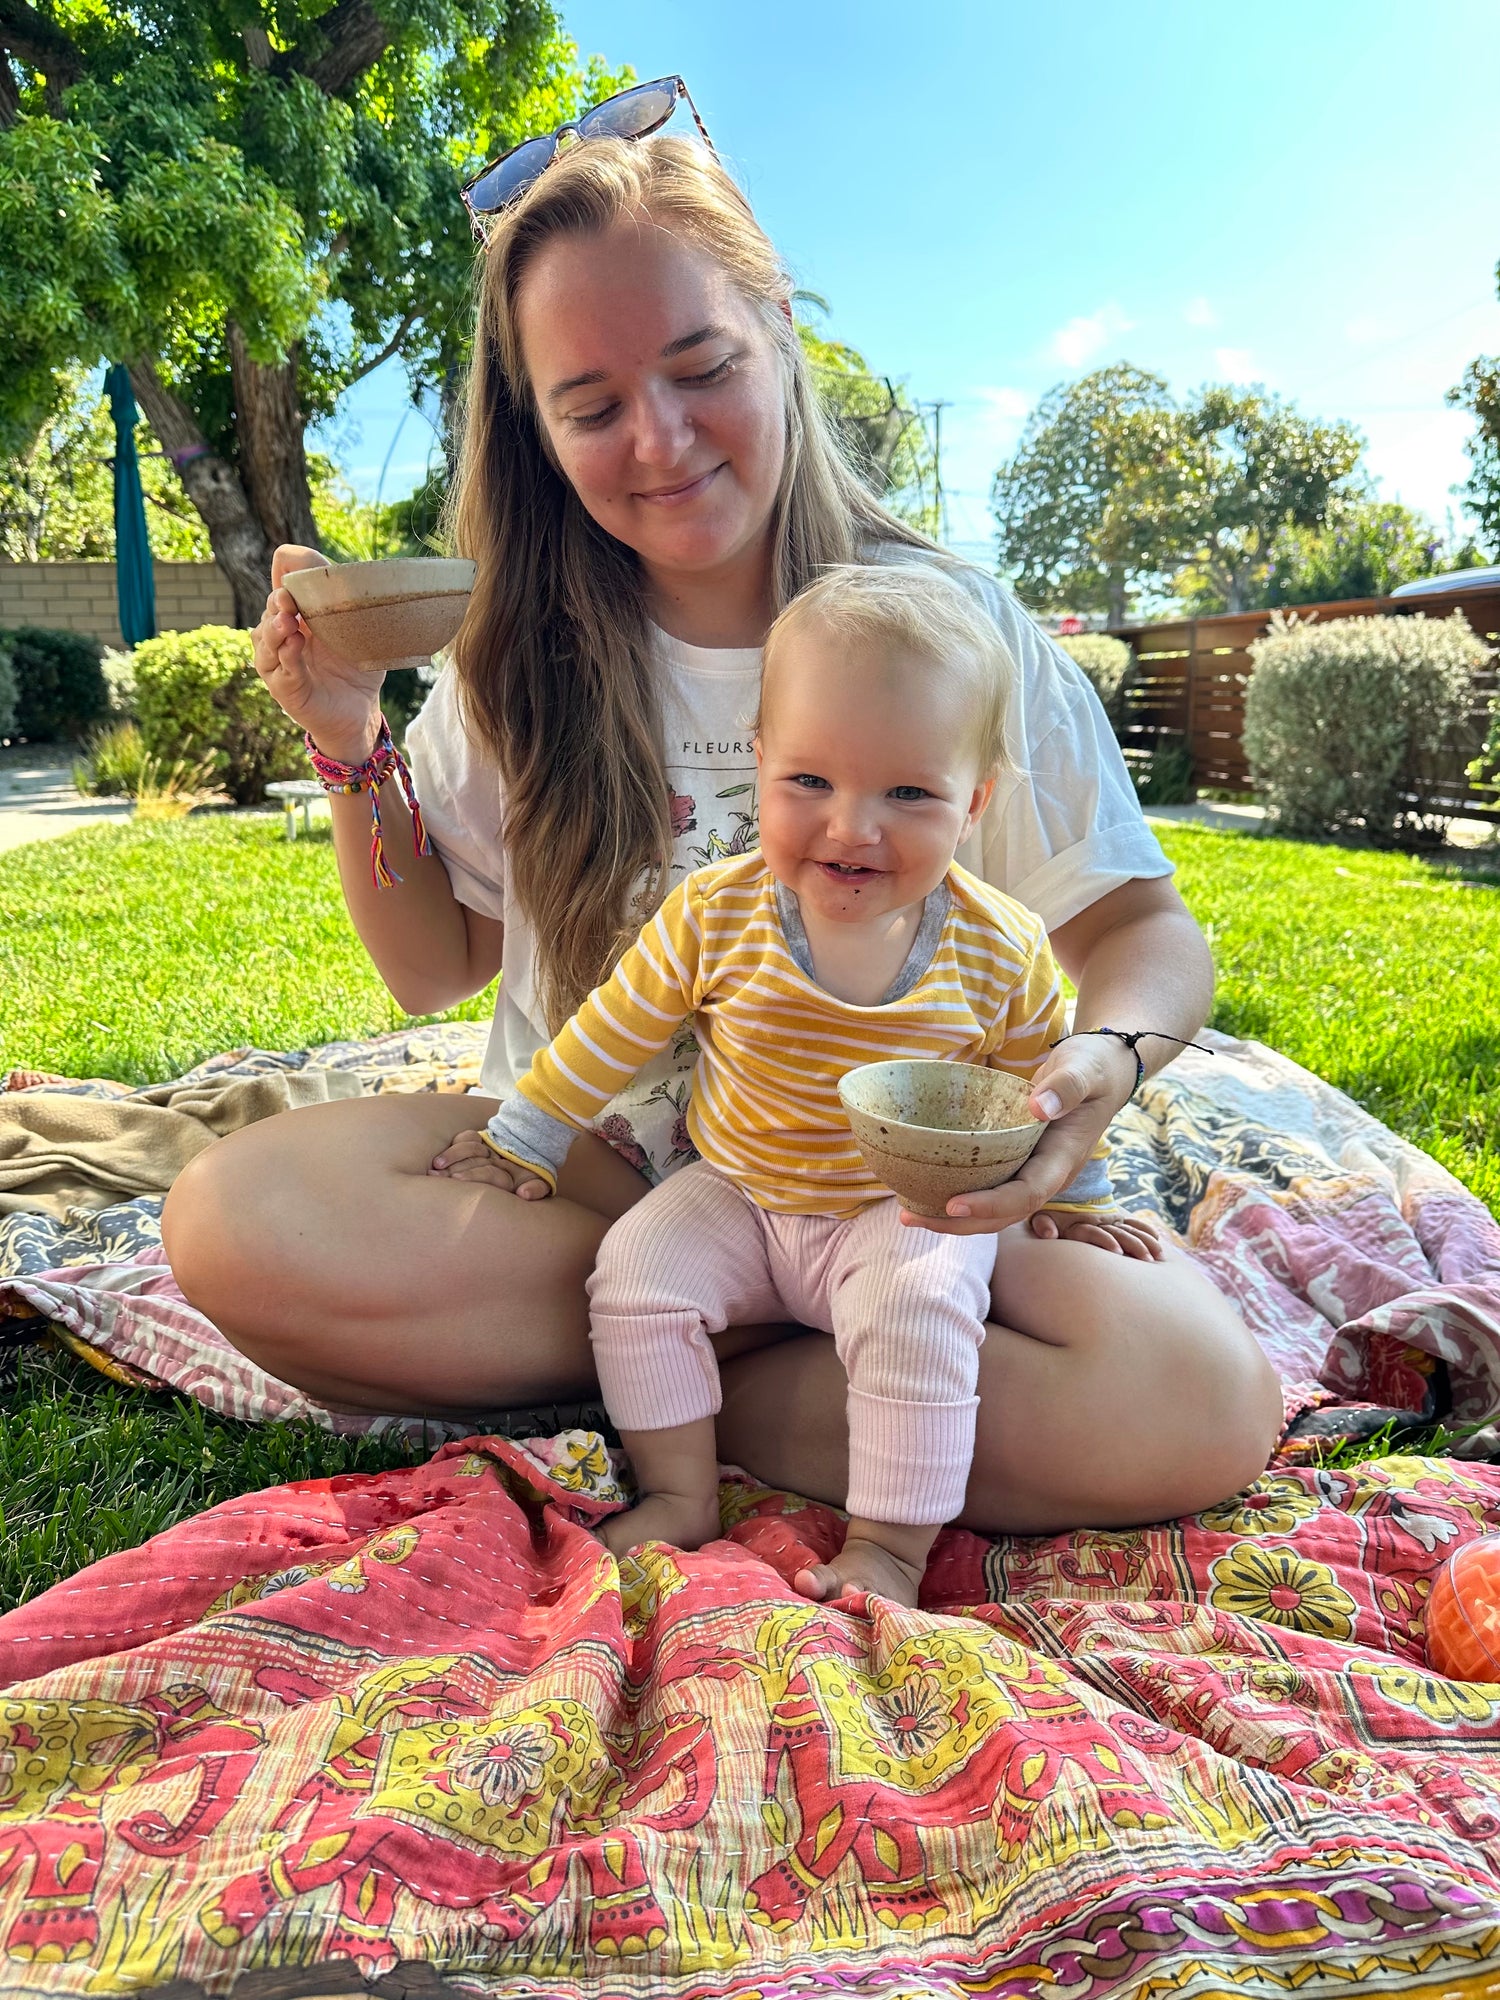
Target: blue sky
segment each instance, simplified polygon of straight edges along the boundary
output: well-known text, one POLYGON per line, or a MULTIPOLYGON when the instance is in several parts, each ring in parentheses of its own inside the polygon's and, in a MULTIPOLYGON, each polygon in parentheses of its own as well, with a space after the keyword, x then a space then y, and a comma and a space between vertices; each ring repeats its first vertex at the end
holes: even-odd
MULTIPOLYGON (((938 0, 923 8, 877 0, 760 0, 734 8, 693 0, 561 0, 565 20, 581 51, 632 64, 642 79, 678 71, 800 284, 830 300, 827 328, 924 401, 943 400, 943 466, 953 544, 982 559, 990 553, 987 486, 1036 399, 1055 383, 1119 359, 1158 371, 1181 394, 1209 379, 1264 383, 1312 414, 1356 423, 1382 495, 1423 509, 1442 525, 1466 472, 1467 415, 1445 409, 1442 395, 1476 353, 1500 351, 1500 141, 1483 93, 1500 57, 1500 16, 1491 0, 1433 0, 1422 10, 1390 0, 1262 0, 1253 11, 1179 0, 938 0)), ((393 363, 355 388, 336 422, 333 447, 359 492, 390 498, 408 491, 425 467, 431 427, 406 404, 402 371, 393 363)))

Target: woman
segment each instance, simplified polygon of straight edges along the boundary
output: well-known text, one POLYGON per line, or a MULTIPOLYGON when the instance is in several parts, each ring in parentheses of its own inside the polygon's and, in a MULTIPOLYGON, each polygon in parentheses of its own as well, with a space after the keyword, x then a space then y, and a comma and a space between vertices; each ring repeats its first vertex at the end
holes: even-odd
MULTIPOLYGON (((478 563, 473 602, 453 660, 409 735, 416 786, 436 852, 414 859, 410 815, 394 782, 380 789, 387 854, 404 879, 383 890, 370 877, 368 799, 331 797, 341 877, 354 926, 397 1001, 414 1015, 448 1009, 505 970, 482 1086, 499 1094, 601 975, 675 874, 754 840, 754 760, 743 720, 753 713, 760 643, 779 607, 830 561, 947 561, 874 502, 840 461, 819 415, 790 318, 790 281, 733 183, 704 148, 667 137, 585 139, 560 154, 493 224, 485 261, 454 523, 455 547, 478 563)), ((246 1129, 205 1152, 175 1184, 162 1222, 168 1255, 186 1296, 262 1366, 334 1405, 463 1413, 590 1392, 584 1282, 606 1225, 684 1157, 680 1120, 691 1045, 643 1077, 571 1154, 555 1200, 528 1205, 449 1163, 453 1099, 391 1096, 314 1107, 246 1129)), ((1137 1055, 1110 1036, 1088 1033, 1058 1046, 1032 1101, 1051 1126, 1023 1174, 941 1226, 997 1236, 994 1325, 982 1350, 980 1430, 964 1520, 988 1530, 1040 1531, 1164 1518, 1216 1503, 1262 1470, 1280 1427, 1280 1396, 1267 1362, 1232 1308, 1184 1257, 1140 1263, 1028 1227, 1028 1217, 1071 1176, 1138 1081, 1137 1055)), ((1174 890, 1092 693, 989 578, 952 566, 995 616, 1024 681, 1008 730, 1009 790, 986 815, 987 843, 963 861, 1040 912, 1078 992, 1077 1023, 1190 1037, 1206 1016, 1213 977, 1205 943, 1174 890)), ((795 1329, 756 1327, 724 1335, 720 1454, 772 1483, 826 1498, 844 1491, 844 1375, 829 1340, 795 1329)), ((362 766, 376 745, 378 677, 311 642, 280 579, 317 552, 279 549, 254 657, 269 690, 334 766, 362 766)), ((466 1106, 477 1129, 496 1108, 490 1094, 466 1106)), ((1173 1047, 1159 1038, 1138 1051, 1155 1068, 1173 1047)))

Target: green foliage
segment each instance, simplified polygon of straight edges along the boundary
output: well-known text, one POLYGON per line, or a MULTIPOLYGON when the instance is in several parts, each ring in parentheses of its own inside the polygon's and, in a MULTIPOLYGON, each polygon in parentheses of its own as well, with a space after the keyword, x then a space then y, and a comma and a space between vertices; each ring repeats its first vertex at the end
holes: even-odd
POLYGON ((15 733, 15 722, 18 697, 18 681, 9 648, 0 639, 0 741, 15 733))
POLYGON ((186 815, 210 787, 214 762, 212 756, 196 759, 180 757, 169 765, 149 751, 138 723, 126 720, 95 731, 86 742, 84 760, 74 767, 74 781, 79 791, 92 796, 131 798, 142 817, 174 818, 186 815))
POLYGON ((1402 790, 1433 772, 1438 759, 1461 743, 1472 701, 1472 677, 1490 654, 1460 612, 1445 620, 1411 616, 1343 619, 1309 624, 1275 613, 1268 634, 1249 647, 1255 666, 1246 690, 1243 744, 1254 782, 1280 828, 1292 834, 1333 833, 1359 824, 1371 839, 1390 839, 1412 829, 1402 790))
POLYGON ((1056 643, 1087 675, 1112 723, 1119 721, 1123 713, 1125 691, 1135 657, 1127 643, 1104 633, 1084 633, 1057 637, 1056 643))
POLYGON ((8 657, 17 683, 14 731, 32 743, 77 739, 107 711, 108 695, 101 668, 102 648, 97 640, 75 632, 27 626, 0 633, 0 643, 8 657))
POLYGON ((1240 609, 1263 598, 1278 536, 1285 530, 1315 528, 1354 490, 1348 485, 1363 443, 1351 426, 1312 421, 1263 391, 1208 386, 1179 408, 1162 379, 1122 364, 1053 389, 1032 413, 1014 457, 997 472, 991 499, 999 531, 1002 570, 1022 597, 1044 607, 1106 611, 1112 624, 1124 622, 1130 592, 1180 578, 1191 610, 1240 609))
POLYGON ((65 53, 50 78, 20 57, 20 115, 0 135, 0 349, 0 453, 23 451, 66 400, 69 369, 147 356, 217 452, 245 472, 228 363, 228 324, 239 327, 254 362, 296 365, 299 405, 310 423, 330 414, 343 391, 388 352, 401 354, 414 384, 435 384, 466 360, 473 252, 456 189, 468 173, 530 132, 549 129, 630 78, 594 60, 582 65, 549 0, 382 0, 378 8, 316 0, 222 6, 215 0, 172 0, 147 8, 102 7, 97 0, 50 0, 45 21, 65 53))
MULTIPOLYGON (((0 559, 19 562, 113 559, 115 554, 112 465, 116 439, 107 401, 88 385, 85 371, 73 368, 60 377, 62 399, 31 440, 11 458, 0 458, 0 559)), ((212 559, 207 533, 144 423, 136 435, 151 554, 160 561, 206 561, 212 559)))
POLYGON ((1461 383, 1447 393, 1447 404, 1469 410, 1476 420, 1476 429, 1464 447, 1471 463, 1471 471, 1461 496, 1479 523, 1482 535, 1492 555, 1500 556, 1500 356, 1480 356, 1468 367, 1461 383))
POLYGON ((1262 391, 1208 387, 1181 412, 1174 428, 1163 510, 1182 565, 1190 564, 1199 583, 1189 608, 1239 611, 1264 601, 1278 538, 1288 530, 1315 529, 1356 494, 1350 483, 1364 442, 1350 424, 1321 424, 1262 391))
POLYGON ((1000 570, 1024 601, 1042 608, 1106 612, 1115 624, 1124 621, 1130 592, 1156 579, 1175 551, 1161 534, 1154 491, 1161 454, 1161 432, 1172 423, 1174 408, 1163 378, 1120 364, 1051 390, 1032 412, 1013 457, 997 471, 990 496, 999 534, 1000 570))
POLYGON ((1321 526, 1283 528, 1274 544, 1264 601, 1273 607, 1388 596, 1397 586, 1443 569, 1443 542, 1424 516, 1402 505, 1363 498, 1338 505, 1321 526))
MULTIPOLYGON (((1491 698, 1486 737, 1480 753, 1467 767, 1467 774, 1472 784, 1490 786, 1500 792, 1500 693, 1491 698)), ((3 711, 3 694, 0 694, 0 711, 3 711)))
POLYGON ((167 633, 141 643, 134 650, 137 716, 147 751, 165 768, 180 760, 205 760, 218 786, 238 805, 263 801, 266 782, 305 775, 306 761, 300 730, 272 700, 252 665, 250 634, 230 627, 204 626, 186 633, 167 633))
POLYGON ((845 453, 861 479, 892 512, 935 539, 941 531, 941 510, 936 453, 920 411, 910 401, 903 384, 872 374, 863 356, 851 346, 823 338, 809 325, 799 321, 797 331, 821 403, 831 419, 845 453))
POLYGON ((1197 793, 1193 784, 1194 762, 1190 748, 1184 739, 1172 732, 1163 731, 1159 740, 1151 749, 1130 761, 1130 772, 1138 797, 1143 805, 1166 805, 1192 802, 1197 793))

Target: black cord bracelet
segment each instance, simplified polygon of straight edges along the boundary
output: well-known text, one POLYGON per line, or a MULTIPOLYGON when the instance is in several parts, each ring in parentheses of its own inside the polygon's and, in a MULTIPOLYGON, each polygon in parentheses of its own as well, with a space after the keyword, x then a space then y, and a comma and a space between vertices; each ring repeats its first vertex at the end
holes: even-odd
POLYGON ((1204 1045, 1159 1031, 1147 1030, 1125 1031, 1105 1026, 1083 1030, 1073 1030, 1048 1045, 1055 1048, 1063 1041, 1083 1035, 1109 1036, 1119 1040, 1129 1049, 1136 1062, 1136 1078, 1129 1097, 1134 1098, 1144 1078, 1145 1066, 1137 1045, 1140 1039, 1147 1038, 1165 1039, 1176 1043, 1179 1047, 1192 1048, 1204 1053, 1215 1053, 1204 1045))

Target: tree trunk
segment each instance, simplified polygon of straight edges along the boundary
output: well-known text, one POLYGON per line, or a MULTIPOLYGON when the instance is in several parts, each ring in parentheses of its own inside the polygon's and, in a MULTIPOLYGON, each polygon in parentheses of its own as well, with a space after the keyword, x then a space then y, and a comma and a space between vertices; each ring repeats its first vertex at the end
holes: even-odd
POLYGON ((304 441, 305 425, 297 393, 297 345, 280 365, 264 365, 250 358, 242 330, 231 318, 225 326, 230 357, 241 471, 248 500, 269 544, 292 543, 316 547, 317 533, 312 514, 304 441))
POLYGON ((1124 626, 1126 619, 1126 578, 1123 570, 1111 569, 1108 573, 1107 589, 1108 593, 1107 612, 1109 626, 1114 630, 1124 626))
POLYGON ((129 365, 134 395, 207 528, 216 561, 233 588, 236 624, 247 627, 259 621, 270 586, 270 545, 235 469, 209 447, 190 410, 160 381, 152 356, 143 354, 129 365))

